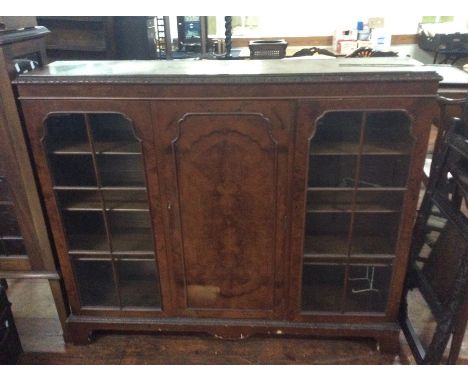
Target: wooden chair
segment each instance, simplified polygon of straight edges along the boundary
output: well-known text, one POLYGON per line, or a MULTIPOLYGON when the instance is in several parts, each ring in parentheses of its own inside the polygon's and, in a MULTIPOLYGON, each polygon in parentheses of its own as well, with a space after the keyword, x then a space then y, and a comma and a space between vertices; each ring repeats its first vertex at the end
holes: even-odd
POLYGON ((437 364, 441 362, 447 345, 452 337, 447 363, 453 364, 457 361, 466 328, 468 316, 468 301, 466 297, 468 286, 468 120, 468 100, 465 100, 463 118, 453 118, 437 144, 425 195, 415 224, 409 268, 405 285, 400 315, 400 319, 403 330, 417 363, 422 364, 437 364), (417 335, 408 316, 407 305, 408 290, 418 288, 436 320, 436 329, 429 343, 426 347, 417 335))

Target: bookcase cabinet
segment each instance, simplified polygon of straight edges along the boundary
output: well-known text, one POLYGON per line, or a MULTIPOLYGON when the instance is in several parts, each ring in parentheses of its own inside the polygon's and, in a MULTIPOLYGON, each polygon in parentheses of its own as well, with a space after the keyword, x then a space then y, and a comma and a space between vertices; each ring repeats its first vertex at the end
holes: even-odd
POLYGON ((65 322, 69 313, 61 278, 50 237, 35 173, 29 150, 27 137, 25 133, 15 91, 12 86, 12 82, 17 76, 19 71, 31 70, 31 67, 41 67, 47 63, 47 57, 45 53, 45 39, 49 32, 45 27, 32 27, 15 30, 0 31, 0 284, 7 286, 7 280, 16 279, 44 279, 48 281, 65 337, 66 333, 65 322))
POLYGON ((375 337, 384 351, 398 351, 398 311, 429 130, 439 77, 433 72, 408 59, 341 59, 307 61, 282 60, 231 62, 58 62, 20 77, 16 83, 71 306, 68 326, 74 342, 85 342, 94 330, 115 330, 207 332, 223 338, 242 338, 257 334, 303 334, 375 337))

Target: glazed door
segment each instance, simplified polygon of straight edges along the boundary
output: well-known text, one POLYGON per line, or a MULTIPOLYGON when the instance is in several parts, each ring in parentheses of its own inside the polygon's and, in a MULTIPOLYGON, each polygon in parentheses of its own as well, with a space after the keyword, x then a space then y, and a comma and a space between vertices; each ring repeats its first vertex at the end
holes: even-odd
POLYGON ((373 100, 323 101, 316 104, 303 104, 299 112, 295 157, 293 194, 294 212, 291 244, 292 264, 291 310, 296 319, 303 320, 325 319, 334 321, 347 320, 352 316, 375 321, 396 318, 412 229, 431 117, 430 104, 408 99, 397 100, 375 99, 373 100))
POLYGON ((207 317, 280 317, 284 304, 285 241, 287 225, 286 207, 288 176, 287 172, 290 135, 290 104, 286 102, 205 102, 156 102, 152 105, 156 123, 156 141, 159 145, 157 162, 161 165, 165 188, 167 223, 172 235, 171 249, 175 294, 182 314, 207 317))
POLYGON ((171 308, 166 279, 164 238, 160 215, 159 187, 155 162, 149 103, 140 102, 83 101, 64 100, 36 102, 22 101, 46 205, 73 313, 112 316, 157 316, 169 313, 171 308))

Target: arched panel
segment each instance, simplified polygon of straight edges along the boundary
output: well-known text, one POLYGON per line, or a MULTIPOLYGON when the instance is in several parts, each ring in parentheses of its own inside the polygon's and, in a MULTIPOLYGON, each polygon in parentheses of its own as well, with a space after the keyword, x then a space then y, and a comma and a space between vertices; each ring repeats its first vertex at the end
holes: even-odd
POLYGON ((188 308, 273 309, 273 288, 275 268, 275 241, 276 233, 278 144, 271 135, 271 122, 259 114, 242 113, 187 114, 178 123, 178 135, 172 144, 179 192, 179 202, 188 308))

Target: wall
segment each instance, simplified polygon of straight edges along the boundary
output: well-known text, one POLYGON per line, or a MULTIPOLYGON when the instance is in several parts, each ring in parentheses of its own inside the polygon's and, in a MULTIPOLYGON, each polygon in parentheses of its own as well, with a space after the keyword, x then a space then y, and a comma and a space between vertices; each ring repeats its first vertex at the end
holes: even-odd
MULTIPOLYGON (((337 28, 347 29, 356 27, 357 21, 363 21, 366 23, 369 17, 382 17, 382 15, 368 14, 363 14, 357 17, 339 13, 331 17, 317 13, 299 12, 293 16, 281 16, 277 15, 263 16, 234 16, 233 24, 241 26, 235 27, 235 34, 246 37, 255 36, 273 37, 276 36, 286 37, 293 36, 332 36, 337 28)), ((416 34, 418 25, 423 19, 423 15, 405 14, 395 15, 384 16, 384 26, 393 34, 416 34)), ((466 28, 468 18, 465 16, 454 16, 454 21, 460 24, 462 28, 466 28)), ((223 16, 216 16, 216 18, 223 18, 223 16)))

